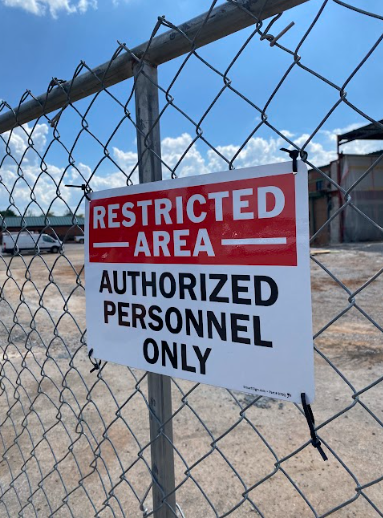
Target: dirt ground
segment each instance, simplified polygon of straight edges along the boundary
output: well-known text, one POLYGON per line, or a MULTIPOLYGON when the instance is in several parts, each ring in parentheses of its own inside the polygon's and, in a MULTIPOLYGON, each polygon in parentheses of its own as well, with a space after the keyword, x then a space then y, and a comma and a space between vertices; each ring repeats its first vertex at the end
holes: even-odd
MULTIPOLYGON (((294 404, 263 398, 253 403, 253 397, 216 388, 175 380, 173 384, 173 419, 177 490, 177 500, 186 518, 223 516, 231 510, 233 517, 262 516, 274 518, 322 516, 335 508, 334 517, 383 517, 383 383, 376 383, 382 376, 383 280, 379 275, 362 289, 372 276, 382 271, 383 243, 313 249, 312 274, 313 323, 317 351, 315 360, 317 393, 313 409, 329 461, 324 463, 311 444, 301 449, 309 440, 307 422, 294 404)), ((0 343, 2 358, 0 376, 0 517, 91 517, 144 517, 139 505, 150 485, 150 458, 146 379, 142 372, 111 364, 105 365, 99 378, 91 371, 83 336, 86 327, 83 261, 83 245, 66 245, 65 256, 51 255, 0 258, 0 343)), ((143 507, 151 508, 150 493, 143 507)))

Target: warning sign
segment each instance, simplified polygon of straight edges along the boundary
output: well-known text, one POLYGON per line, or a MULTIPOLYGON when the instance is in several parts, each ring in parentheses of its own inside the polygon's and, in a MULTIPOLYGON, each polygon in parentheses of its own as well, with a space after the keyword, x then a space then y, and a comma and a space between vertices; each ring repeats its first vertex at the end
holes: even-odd
POLYGON ((305 166, 300 163, 298 173, 293 175, 290 162, 121 188, 93 193, 86 209, 86 303, 88 342, 96 358, 168 375, 276 398, 299 402, 303 391, 311 402, 314 394, 309 253, 307 173, 305 166))

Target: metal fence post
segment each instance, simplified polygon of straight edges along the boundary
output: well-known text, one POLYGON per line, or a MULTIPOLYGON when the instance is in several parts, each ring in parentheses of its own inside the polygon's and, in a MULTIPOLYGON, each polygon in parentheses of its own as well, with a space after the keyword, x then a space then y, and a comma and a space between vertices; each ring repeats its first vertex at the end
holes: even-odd
MULTIPOLYGON (((153 480, 153 487, 152 492, 153 500, 154 518, 168 518, 176 516, 175 481, 174 468, 173 431, 171 418, 172 412, 171 389, 171 379, 165 376, 148 372, 148 393, 150 409, 150 423, 151 457, 153 480), (159 427, 166 423, 162 431, 159 435, 159 427)), ((135 82, 135 93, 137 132, 137 145, 139 162, 139 183, 146 183, 161 180, 162 176, 160 156, 161 152, 160 129, 159 122, 154 126, 159 114, 158 82, 157 67, 141 63, 134 66, 135 82)))

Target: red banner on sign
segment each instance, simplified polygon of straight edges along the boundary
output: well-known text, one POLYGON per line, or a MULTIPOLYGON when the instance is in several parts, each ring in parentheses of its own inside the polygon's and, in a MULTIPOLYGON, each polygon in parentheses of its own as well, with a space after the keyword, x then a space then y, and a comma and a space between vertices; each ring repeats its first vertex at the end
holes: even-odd
POLYGON ((165 191, 152 191, 90 201, 89 234, 89 262, 122 263, 182 264, 260 265, 297 266, 296 241, 295 181, 293 173, 281 175, 169 189, 165 191))

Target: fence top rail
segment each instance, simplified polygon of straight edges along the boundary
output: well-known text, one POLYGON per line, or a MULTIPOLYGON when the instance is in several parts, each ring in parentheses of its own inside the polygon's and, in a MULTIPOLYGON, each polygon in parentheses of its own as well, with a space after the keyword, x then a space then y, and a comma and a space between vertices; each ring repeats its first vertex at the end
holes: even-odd
POLYGON ((143 43, 128 52, 121 53, 110 61, 61 84, 45 93, 26 102, 20 103, 18 107, 9 110, 0 116, 0 134, 10 130, 17 126, 27 123, 53 111, 61 109, 69 102, 75 102, 108 87, 132 77, 134 63, 145 55, 145 60, 155 66, 162 64, 187 53, 192 50, 191 40, 198 36, 193 43, 193 48, 199 48, 245 28, 255 23, 256 19, 261 21, 303 3, 309 0, 227 0, 227 2, 213 9, 207 20, 208 12, 165 32, 153 38, 150 42, 143 43))

